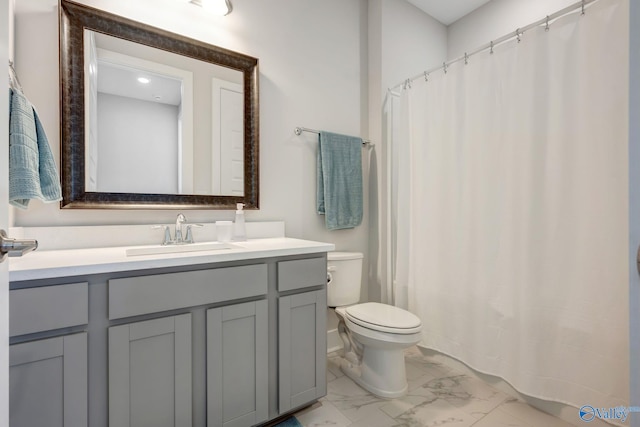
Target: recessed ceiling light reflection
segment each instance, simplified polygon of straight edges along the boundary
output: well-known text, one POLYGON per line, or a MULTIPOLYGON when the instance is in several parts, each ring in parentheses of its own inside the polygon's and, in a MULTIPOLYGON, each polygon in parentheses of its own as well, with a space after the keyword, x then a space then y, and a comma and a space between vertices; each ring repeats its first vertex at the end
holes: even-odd
POLYGON ((146 84, 150 83, 150 80, 148 78, 142 77, 140 77, 137 79, 139 83, 146 84))

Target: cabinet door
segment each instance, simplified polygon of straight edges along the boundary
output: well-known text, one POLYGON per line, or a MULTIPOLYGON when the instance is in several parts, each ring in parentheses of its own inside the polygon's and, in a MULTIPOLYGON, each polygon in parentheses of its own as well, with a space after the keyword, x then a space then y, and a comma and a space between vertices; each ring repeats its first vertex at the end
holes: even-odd
POLYGON ((10 368, 9 372, 10 392, 10 427, 30 426, 65 427, 87 426, 87 333, 79 333, 71 335, 18 344, 10 346, 10 368))
POLYGON ((283 413, 324 396, 326 391, 326 289, 309 292, 279 298, 279 333, 278 337, 279 349, 279 412, 283 413))
POLYGON ((207 310, 207 427, 232 426, 243 427, 260 423, 268 418, 268 333, 267 300, 256 301, 207 310))
POLYGON ((192 374, 191 341, 191 314, 175 316, 116 326, 109 328, 109 427, 134 427, 143 426, 166 427, 183 427, 192 425, 192 374))

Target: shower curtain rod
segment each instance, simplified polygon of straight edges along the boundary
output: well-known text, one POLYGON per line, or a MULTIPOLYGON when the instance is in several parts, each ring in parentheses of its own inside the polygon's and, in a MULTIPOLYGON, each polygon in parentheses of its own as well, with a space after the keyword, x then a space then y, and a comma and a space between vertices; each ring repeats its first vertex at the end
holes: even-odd
MULTIPOLYGON (((303 127, 295 127, 294 129, 294 133, 299 136, 303 132, 307 132, 311 133, 320 134, 320 132, 321 131, 303 127)), ((365 146, 372 147, 376 144, 374 144, 370 141, 365 139, 362 139, 362 145, 365 146)))
POLYGON ((420 78, 428 79, 429 74, 438 70, 442 70, 446 73, 448 67, 452 64, 462 61, 466 63, 471 56, 484 51, 488 49, 492 51, 495 46, 516 37, 519 41, 521 35, 525 32, 540 25, 545 24, 548 31, 549 23, 554 20, 560 17, 568 14, 579 8, 583 9, 581 10, 584 15, 586 6, 599 0, 581 0, 539 20, 522 28, 520 28, 499 38, 481 46, 470 53, 466 53, 462 56, 447 62, 443 62, 441 66, 435 67, 413 77, 407 79, 388 90, 394 95, 393 90, 401 88, 420 78))

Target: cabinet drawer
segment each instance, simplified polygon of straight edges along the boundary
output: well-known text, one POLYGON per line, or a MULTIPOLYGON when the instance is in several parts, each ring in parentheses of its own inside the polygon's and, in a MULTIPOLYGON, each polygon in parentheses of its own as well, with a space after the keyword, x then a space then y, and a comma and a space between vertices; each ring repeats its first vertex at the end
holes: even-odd
POLYGON ((15 336, 63 328, 88 324, 88 282, 71 284, 14 290, 10 290, 10 336, 15 336))
POLYGON ((296 260, 278 262, 278 291, 285 291, 322 285, 326 284, 327 276, 327 271, 326 260, 324 257, 316 258, 296 260))
POLYGON ((244 266, 144 276, 109 280, 109 320, 133 316, 202 305, 231 300, 263 295, 267 293, 267 264, 258 264, 244 266))

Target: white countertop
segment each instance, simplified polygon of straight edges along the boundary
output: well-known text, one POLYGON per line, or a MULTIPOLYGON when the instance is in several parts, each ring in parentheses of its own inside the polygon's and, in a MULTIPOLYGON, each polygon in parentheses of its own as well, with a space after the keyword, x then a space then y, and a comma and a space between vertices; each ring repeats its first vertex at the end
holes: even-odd
POLYGON ((336 249, 334 244, 281 237, 276 238, 252 239, 245 242, 232 242, 236 248, 193 252, 130 256, 126 256, 126 250, 135 246, 38 251, 32 252, 20 258, 9 258, 9 278, 10 282, 114 272, 192 265, 273 257, 327 252, 336 249))

